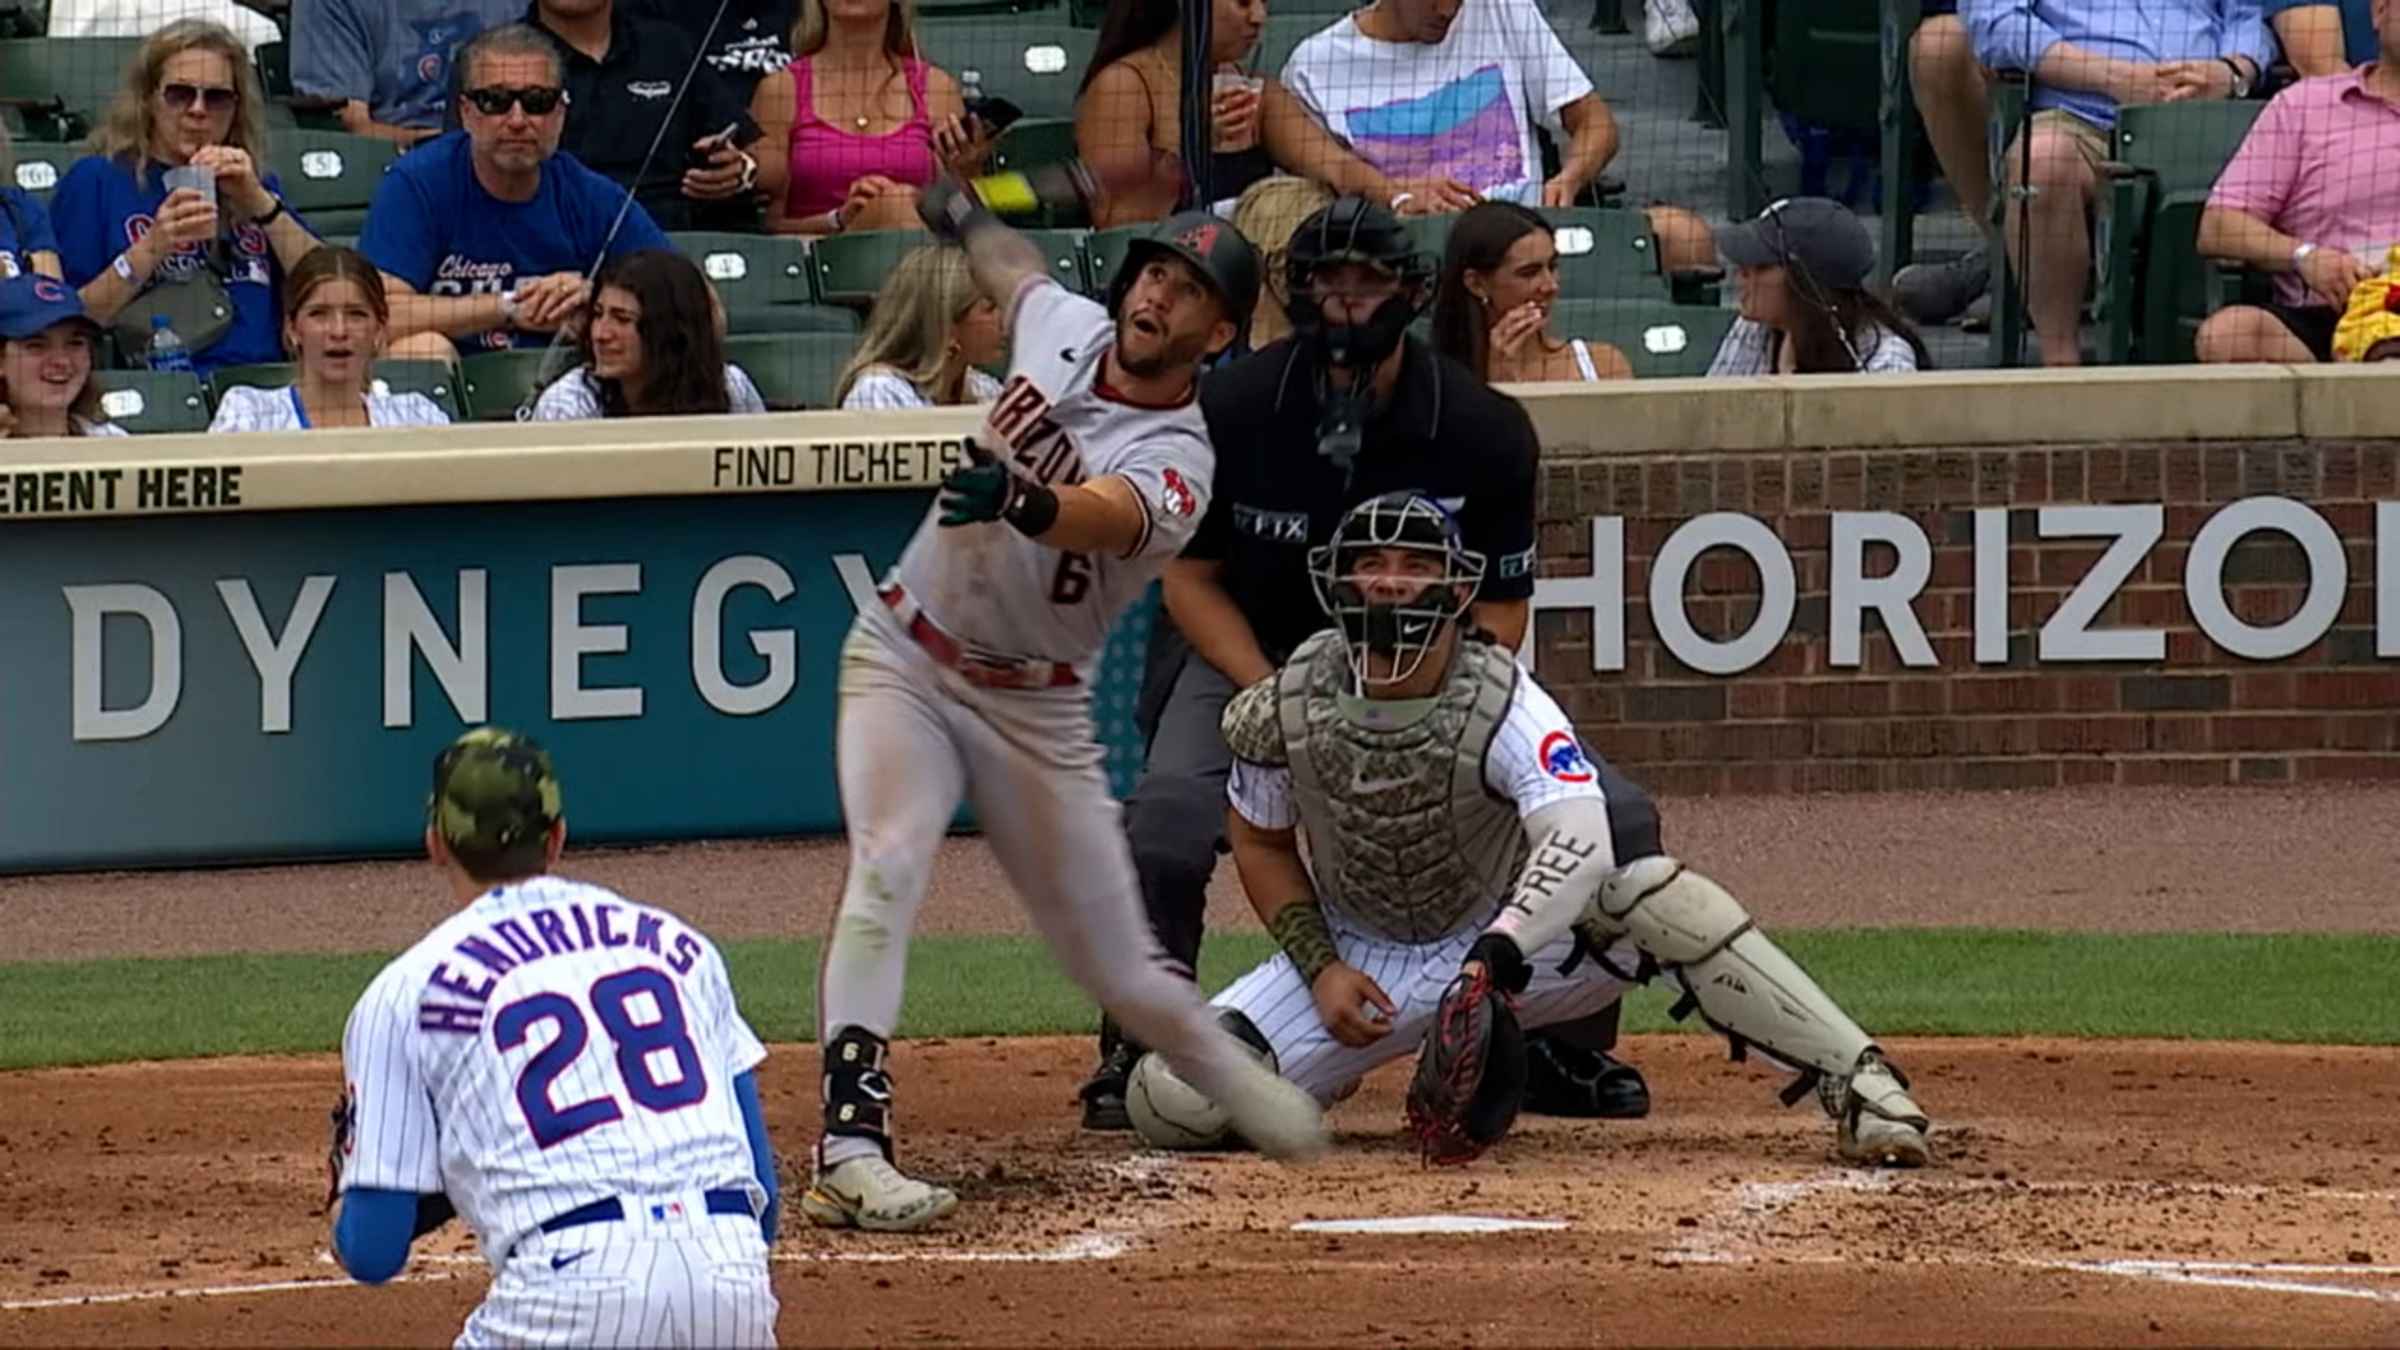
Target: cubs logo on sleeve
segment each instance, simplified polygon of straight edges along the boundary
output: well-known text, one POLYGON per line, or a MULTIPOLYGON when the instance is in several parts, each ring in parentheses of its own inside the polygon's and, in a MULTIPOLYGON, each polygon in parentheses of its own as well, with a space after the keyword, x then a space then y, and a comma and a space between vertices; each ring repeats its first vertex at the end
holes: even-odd
POLYGON ((1581 784, 1593 782, 1596 775, 1591 763, 1572 734, 1565 731, 1552 731, 1545 736, 1539 746, 1538 757, 1543 770, 1548 776, 1562 783, 1581 784))

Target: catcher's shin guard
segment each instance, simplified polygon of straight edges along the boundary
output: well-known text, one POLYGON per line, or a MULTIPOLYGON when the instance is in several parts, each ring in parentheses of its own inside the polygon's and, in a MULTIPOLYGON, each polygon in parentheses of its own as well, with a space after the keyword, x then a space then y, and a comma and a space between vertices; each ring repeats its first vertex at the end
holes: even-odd
POLYGON ((1600 926, 1628 935, 1678 981, 1685 993, 1673 1011, 1680 1018, 1694 1009, 1732 1040, 1737 1058, 1749 1044, 1802 1071, 1803 1077, 1785 1096, 1793 1102, 1815 1085, 1829 1113, 1844 1122, 1845 1140, 1856 1130, 1860 1110, 1916 1130, 1920 1149, 1926 1120, 1870 1038, 1793 960, 1759 930, 1742 905, 1720 886, 1664 855, 1638 860, 1617 871, 1603 886, 1590 917, 1600 926))

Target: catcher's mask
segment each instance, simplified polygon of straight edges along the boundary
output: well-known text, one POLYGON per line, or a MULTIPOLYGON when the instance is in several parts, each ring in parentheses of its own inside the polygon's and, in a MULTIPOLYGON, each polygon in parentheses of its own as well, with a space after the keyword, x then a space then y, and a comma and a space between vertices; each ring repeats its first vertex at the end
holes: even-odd
POLYGON ((1418 251, 1398 217, 1365 197, 1346 195, 1304 219, 1286 246, 1286 313, 1299 342, 1315 351, 1322 366, 1364 372, 1397 349, 1410 323, 1430 299, 1436 274, 1432 259, 1418 251), (1318 291, 1319 273, 1345 263, 1363 264, 1397 281, 1397 290, 1361 320, 1345 312, 1338 323, 1329 319, 1318 291))
POLYGON ((1486 569, 1484 556, 1463 546, 1453 518, 1439 505, 1423 495, 1403 492, 1374 497, 1345 513, 1329 544, 1310 550, 1310 573, 1319 603, 1338 628, 1357 688, 1391 684, 1410 679, 1472 602, 1486 569))

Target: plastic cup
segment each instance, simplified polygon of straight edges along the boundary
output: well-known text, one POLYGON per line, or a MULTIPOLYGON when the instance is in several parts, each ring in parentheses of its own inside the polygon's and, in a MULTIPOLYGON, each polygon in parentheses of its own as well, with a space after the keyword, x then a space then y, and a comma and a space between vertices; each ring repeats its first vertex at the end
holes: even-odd
POLYGON ((201 194, 213 208, 217 203, 216 175, 209 168, 187 165, 169 168, 162 177, 165 188, 170 195, 181 188, 190 188, 201 194))

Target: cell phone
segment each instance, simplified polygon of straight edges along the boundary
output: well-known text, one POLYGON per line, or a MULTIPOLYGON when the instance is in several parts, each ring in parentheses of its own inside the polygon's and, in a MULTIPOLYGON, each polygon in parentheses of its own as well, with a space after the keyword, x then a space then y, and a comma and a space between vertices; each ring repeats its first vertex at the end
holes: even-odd
POLYGON ((1024 116, 1021 108, 1005 98, 996 96, 980 96, 964 101, 964 110, 967 116, 982 124, 986 134, 995 137, 1024 116))
POLYGON ((730 123, 718 133, 701 139, 694 147, 691 153, 691 159, 694 167, 706 167, 711 157, 717 149, 730 146, 734 135, 739 129, 740 123, 730 123))

